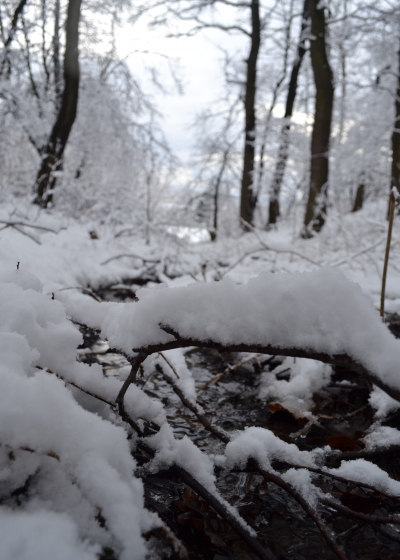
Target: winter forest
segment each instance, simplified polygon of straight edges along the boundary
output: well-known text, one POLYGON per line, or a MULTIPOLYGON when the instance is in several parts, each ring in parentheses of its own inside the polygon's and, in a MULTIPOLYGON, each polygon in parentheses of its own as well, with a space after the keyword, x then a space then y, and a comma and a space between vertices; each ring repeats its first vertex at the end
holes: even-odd
POLYGON ((400 4, 389 0, 0 0, 0 560, 336 560, 394 560, 400 557, 400 99, 400 4))

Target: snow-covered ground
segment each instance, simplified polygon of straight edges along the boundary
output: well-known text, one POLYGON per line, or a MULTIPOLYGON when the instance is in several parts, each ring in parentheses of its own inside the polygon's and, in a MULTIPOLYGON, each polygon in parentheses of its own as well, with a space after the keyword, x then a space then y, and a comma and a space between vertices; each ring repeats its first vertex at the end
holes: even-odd
MULTIPOLYGON (((167 323, 179 336, 226 345, 242 344, 302 348, 309 351, 349 355, 388 385, 400 390, 397 366, 400 361, 400 345, 382 323, 377 313, 387 227, 384 204, 367 206, 362 212, 341 217, 332 214, 322 233, 312 240, 301 240, 295 227, 283 224, 274 232, 255 231, 232 239, 188 244, 166 231, 146 245, 145 241, 95 223, 75 222, 52 212, 41 212, 27 206, 24 212, 3 206, 0 216, 0 304, 0 558, 17 560, 70 559, 94 559, 104 547, 114 550, 121 560, 145 559, 146 547, 142 534, 163 522, 144 508, 143 489, 131 451, 135 437, 128 442, 126 428, 117 413, 115 401, 129 370, 123 369, 119 376, 105 377, 100 366, 77 362, 77 349, 83 337, 70 319, 101 330, 110 345, 133 357, 132 350, 175 340, 158 326, 167 323), (137 293, 137 303, 100 303, 89 294, 92 289, 127 282, 136 291, 135 280, 146 276, 151 281, 137 293), (17 501, 12 491, 26 486, 23 500, 17 501), (72 384, 101 397, 100 401, 83 394, 72 384)), ((179 464, 215 495, 214 462, 225 467, 245 464, 248 457, 256 457, 265 469, 272 469, 271 461, 275 456, 305 466, 318 466, 325 451, 305 452, 280 440, 267 430, 251 427, 232 436, 223 455, 211 459, 186 438, 176 440, 161 404, 132 384, 125 395, 125 407, 131 418, 140 423, 143 419, 159 425, 161 430, 147 442, 156 452, 151 466, 155 471, 160 465, 179 464)), ((260 397, 272 397, 294 413, 312 416, 309 403, 312 393, 330 381, 330 367, 300 359, 287 382, 274 381, 264 374, 260 397)), ((377 388, 370 399, 378 414, 375 429, 364 438, 367 449, 400 442, 400 432, 379 426, 379 418, 400 405, 377 388)), ((395 223, 388 278, 386 310, 400 313, 400 223, 395 223)), ((376 466, 365 462, 339 468, 341 476, 357 476, 399 496, 400 487, 376 466)), ((194 404, 194 385, 179 349, 164 352, 173 370, 178 371, 180 387, 194 404)), ((285 478, 314 505, 319 495, 308 474, 288 471, 285 478)), ((149 358, 146 368, 155 366, 149 358)))

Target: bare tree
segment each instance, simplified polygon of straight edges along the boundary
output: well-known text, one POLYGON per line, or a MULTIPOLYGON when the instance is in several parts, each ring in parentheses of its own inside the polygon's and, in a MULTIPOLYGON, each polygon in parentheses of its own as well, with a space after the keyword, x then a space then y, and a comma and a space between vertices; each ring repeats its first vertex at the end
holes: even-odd
POLYGON ((64 151, 73 125, 76 117, 78 101, 79 85, 80 74, 78 52, 79 30, 79 23, 82 0, 69 0, 66 25, 66 43, 64 59, 64 86, 60 109, 53 127, 40 165, 35 184, 35 203, 45 208, 52 200, 53 191, 57 178, 57 172, 61 170, 64 151))
POLYGON ((10 29, 7 38, 4 37, 4 33, 3 24, 1 25, 4 44, 3 58, 1 62, 0 71, 0 76, 2 75, 7 65, 9 65, 9 53, 11 46, 13 40, 17 29, 18 22, 23 13, 27 0, 20 0, 14 12, 11 20, 10 29))
POLYGON ((325 7, 319 7, 319 0, 310 0, 311 30, 312 35, 310 49, 311 59, 316 89, 315 112, 311 146, 311 169, 308 199, 304 221, 304 228, 303 237, 312 237, 313 232, 319 232, 324 225, 325 219, 329 172, 329 150, 334 92, 333 75, 327 55, 325 7))
POLYGON ((289 146, 289 133, 291 124, 290 121, 292 116, 297 90, 298 77, 303 59, 306 52, 305 42, 309 32, 309 0, 304 0, 301 29, 296 58, 293 63, 287 95, 285 108, 284 123, 282 127, 279 151, 270 192, 269 211, 267 227, 275 224, 280 214, 279 197, 287 161, 289 146))
POLYGON ((391 140, 392 154, 391 171, 390 192, 394 186, 400 192, 400 46, 397 54, 398 58, 397 83, 395 94, 395 116, 391 140))
POLYGON ((251 0, 251 32, 250 36, 251 42, 250 50, 248 58, 246 62, 247 66, 244 101, 245 117, 245 140, 243 162, 243 172, 241 186, 240 211, 240 216, 244 229, 247 230, 247 224, 253 225, 253 217, 257 199, 253 185, 254 181, 255 139, 256 120, 255 107, 257 80, 257 63, 261 40, 261 33, 259 4, 259 0, 251 0))

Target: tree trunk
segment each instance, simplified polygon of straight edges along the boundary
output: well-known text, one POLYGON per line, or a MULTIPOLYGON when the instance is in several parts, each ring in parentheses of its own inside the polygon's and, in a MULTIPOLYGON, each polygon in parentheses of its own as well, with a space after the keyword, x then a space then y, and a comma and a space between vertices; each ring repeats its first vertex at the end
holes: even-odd
POLYGON ((56 99, 56 110, 59 111, 61 105, 62 99, 62 82, 61 75, 60 52, 60 0, 55 0, 54 13, 54 25, 53 48, 53 60, 54 76, 54 80, 56 99))
POLYGON ((393 187, 395 186, 400 193, 400 48, 398 54, 398 66, 397 85, 395 103, 395 118, 391 141, 392 147, 392 157, 391 172, 390 193, 393 187))
POLYGON ((316 89, 315 114, 311 145, 311 169, 308 201, 305 216, 303 237, 312 237, 313 232, 319 232, 323 226, 325 221, 329 171, 329 146, 331 127, 334 93, 333 76, 327 56, 326 41, 326 26, 324 8, 317 8, 319 0, 310 0, 311 29, 312 37, 310 49, 311 59, 316 89))
POLYGON ((364 201, 365 191, 365 186, 364 182, 362 182, 358 185, 356 193, 352 210, 352 212, 356 212, 362 209, 364 201))
POLYGON ((251 47, 247 63, 247 71, 245 95, 244 105, 245 113, 245 138, 243 172, 241 187, 240 216, 242 222, 242 226, 246 231, 247 227, 246 224, 252 224, 254 211, 257 202, 253 187, 253 181, 255 150, 255 129, 256 125, 255 108, 257 62, 260 45, 260 25, 259 0, 251 0, 251 7, 252 32, 251 37, 251 47))
POLYGON ((8 56, 11 48, 11 44, 15 35, 19 18, 21 17, 25 7, 27 0, 20 0, 14 12, 11 22, 10 30, 7 38, 4 42, 4 46, 3 57, 1 64, 0 71, 0 76, 2 75, 8 63, 9 66, 9 60, 8 56))
POLYGON ((46 208, 52 200, 52 193, 56 183, 57 176, 56 172, 62 168, 62 159, 69 135, 76 117, 77 110, 80 74, 78 54, 79 24, 81 4, 82 0, 69 0, 66 27, 66 46, 64 58, 64 89, 60 108, 41 162, 40 168, 37 175, 35 186, 36 197, 34 202, 42 207, 46 208))
POLYGON ((276 223, 280 214, 279 199, 280 191, 284 175, 288 155, 289 143, 290 120, 292 116, 297 90, 298 77, 301 66, 306 50, 305 45, 306 33, 309 28, 309 0, 304 0, 300 37, 297 51, 297 55, 293 65, 287 95, 285 113, 284 117, 285 121, 281 133, 281 139, 277 162, 272 182, 269 206, 269 214, 267 228, 276 223))

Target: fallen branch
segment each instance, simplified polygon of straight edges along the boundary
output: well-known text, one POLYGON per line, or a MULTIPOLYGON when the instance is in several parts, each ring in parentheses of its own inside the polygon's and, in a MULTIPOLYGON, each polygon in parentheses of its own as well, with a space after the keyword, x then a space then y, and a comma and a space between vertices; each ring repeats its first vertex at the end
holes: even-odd
POLYGON ((133 352, 145 353, 149 355, 156 352, 158 353, 168 350, 193 346, 201 348, 212 348, 222 352, 242 352, 284 356, 291 357, 312 359, 335 366, 339 366, 354 372, 358 373, 380 388, 394 399, 400 402, 400 390, 393 387, 387 384, 379 377, 364 366, 346 354, 341 354, 331 355, 321 352, 316 352, 299 348, 293 348, 275 347, 271 345, 260 346, 262 345, 236 344, 226 345, 210 340, 198 340, 184 337, 168 325, 160 324, 160 328, 165 332, 174 336, 175 340, 164 343, 149 345, 146 348, 132 349, 133 352))

